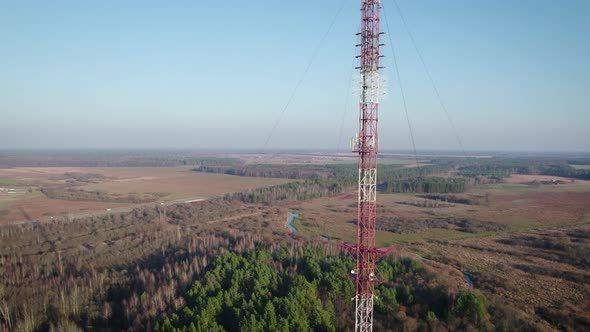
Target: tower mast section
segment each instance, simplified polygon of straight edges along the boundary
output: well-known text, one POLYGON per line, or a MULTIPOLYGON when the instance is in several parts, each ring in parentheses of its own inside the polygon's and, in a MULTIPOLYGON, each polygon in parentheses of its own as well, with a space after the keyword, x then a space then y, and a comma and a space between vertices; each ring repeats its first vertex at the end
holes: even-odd
POLYGON ((376 214, 377 208, 376 194, 377 180, 378 134, 378 114, 380 79, 380 38, 381 34, 380 27, 380 0, 361 0, 361 20, 360 43, 356 46, 360 47, 360 62, 358 67, 361 78, 361 92, 359 106, 359 132, 353 142, 353 152, 358 153, 358 208, 357 231, 357 243, 343 245, 353 256, 356 260, 356 268, 352 272, 355 278, 356 288, 355 303, 356 307, 355 320, 355 332, 362 332, 373 331, 373 319, 374 285, 378 281, 375 274, 375 264, 387 251, 375 247, 376 214))

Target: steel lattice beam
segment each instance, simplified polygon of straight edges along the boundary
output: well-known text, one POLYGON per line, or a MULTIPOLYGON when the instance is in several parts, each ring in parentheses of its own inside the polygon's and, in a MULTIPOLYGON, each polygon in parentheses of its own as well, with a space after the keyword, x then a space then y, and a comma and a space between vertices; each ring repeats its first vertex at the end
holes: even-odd
POLYGON ((359 107, 359 132, 356 140, 353 145, 353 152, 358 153, 358 167, 359 171, 358 186, 358 203, 357 240, 356 244, 348 243, 343 245, 356 260, 356 267, 352 272, 354 276, 356 285, 355 303, 356 307, 355 320, 355 332, 373 331, 373 318, 374 284, 378 281, 375 272, 375 263, 388 251, 381 249, 377 249, 375 245, 376 212, 377 202, 376 198, 377 177, 378 135, 378 111, 380 88, 379 62, 380 58, 380 0, 361 0, 361 13, 360 50, 360 62, 358 67, 361 77, 361 93, 359 107))

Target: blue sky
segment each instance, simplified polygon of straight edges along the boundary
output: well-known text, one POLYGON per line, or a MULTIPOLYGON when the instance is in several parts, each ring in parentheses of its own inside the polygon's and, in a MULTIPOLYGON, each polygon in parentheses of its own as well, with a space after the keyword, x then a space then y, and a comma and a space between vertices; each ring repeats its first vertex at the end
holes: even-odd
MULTIPOLYGON (((337 10, 345 4, 273 136, 268 148, 315 148, 330 149, 345 148, 349 137, 357 131, 357 102, 349 93, 359 16, 359 0, 246 1, 0 1, 0 148, 261 148, 337 10), (344 116, 343 136, 339 130, 344 116)), ((419 1, 397 0, 429 68, 466 149, 558 151, 590 151, 590 15, 590 1, 419 1)), ((458 143, 391 0, 384 1, 418 149, 459 149, 458 143)), ((387 94, 380 106, 381 150, 408 149, 411 145, 389 45, 383 48, 387 94)))

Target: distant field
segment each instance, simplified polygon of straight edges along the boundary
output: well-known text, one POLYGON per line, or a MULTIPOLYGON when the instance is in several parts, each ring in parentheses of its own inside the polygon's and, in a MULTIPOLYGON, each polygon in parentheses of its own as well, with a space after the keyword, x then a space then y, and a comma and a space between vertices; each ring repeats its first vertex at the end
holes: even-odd
POLYGON ((161 193, 161 201, 174 200, 184 198, 204 198, 231 192, 270 186, 288 182, 293 180, 269 178, 255 178, 194 172, 188 167, 120 167, 110 168, 60 167, 50 167, 46 168, 20 168, 0 169, 0 187, 18 188, 21 192, 17 194, 0 193, 0 223, 85 212, 128 206, 133 204, 122 202, 85 201, 77 201, 58 199, 49 199, 38 189, 45 186, 62 185, 67 182, 66 173, 87 174, 98 174, 104 177, 96 183, 91 183, 78 187, 84 190, 99 190, 112 194, 124 195, 135 192, 140 195, 144 193, 161 193))
MULTIPOLYGON (((295 154, 283 153, 274 155, 264 154, 230 154, 229 157, 237 158, 248 164, 262 164, 285 165, 295 165, 299 164, 312 165, 321 165, 346 163, 348 164, 357 162, 358 156, 348 151, 345 146, 345 152, 325 154, 326 153, 307 153, 295 154)), ((415 165, 415 158, 412 156, 400 156, 394 155, 386 156, 382 155, 378 163, 385 164, 415 165)), ((430 159, 425 159, 419 158, 420 165, 425 165, 430 162, 430 159)))
POLYGON ((590 181, 580 180, 573 179, 555 176, 543 175, 531 175, 519 174, 515 174, 505 179, 507 183, 528 183, 534 181, 554 181, 552 180, 566 182, 568 186, 566 188, 571 189, 571 184, 575 184, 577 186, 586 186, 586 187, 590 185, 590 181))
POLYGON ((204 197, 275 185, 294 181, 284 179, 243 177, 219 174, 193 172, 189 167, 172 167, 170 168, 100 168, 92 171, 99 172, 113 179, 96 184, 92 184, 82 187, 89 190, 102 190, 115 193, 142 192, 157 192, 170 193, 163 199, 175 199, 185 197, 204 197))
POLYGON ((128 203, 97 202, 85 201, 73 201, 50 199, 37 191, 32 194, 28 194, 16 199, 7 200, 4 196, 0 196, 0 223, 8 223, 13 221, 28 220, 53 216, 68 216, 66 215, 101 210, 103 211, 109 208, 116 208, 128 206, 128 203))
POLYGON ((576 169, 590 169, 590 165, 569 165, 572 167, 576 169))

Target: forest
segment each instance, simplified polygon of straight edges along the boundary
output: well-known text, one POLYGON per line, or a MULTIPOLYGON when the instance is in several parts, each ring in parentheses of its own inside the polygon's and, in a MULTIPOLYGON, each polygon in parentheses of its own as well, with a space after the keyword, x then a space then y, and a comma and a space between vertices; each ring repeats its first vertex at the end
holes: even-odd
MULTIPOLYGON (((277 200, 285 199, 286 194, 272 194, 273 189, 282 192, 288 191, 291 195, 298 193, 299 197, 314 198, 337 193, 354 186, 358 178, 358 169, 356 164, 301 165, 294 165, 288 166, 255 164, 257 165, 244 165, 240 166, 232 165, 205 166, 192 169, 195 171, 217 173, 242 176, 263 177, 280 177, 305 180, 299 184, 280 186, 274 188, 264 189, 265 193, 253 191, 250 196, 240 198, 245 202, 264 202, 265 197, 269 198, 268 194, 273 197, 284 197, 277 200), (308 193, 301 195, 302 190, 308 193)), ((465 191, 466 181, 461 178, 430 177, 426 175, 444 172, 451 170, 451 165, 430 165, 412 168, 405 168, 398 164, 386 164, 380 165, 379 176, 380 190, 385 192, 424 193, 456 193, 465 191)))
POLYGON ((385 181, 381 187, 384 192, 409 193, 463 193, 466 189, 466 180, 463 178, 454 177, 450 178, 436 177, 418 177, 418 178, 393 181, 391 180, 385 181))
MULTIPOLYGON (((185 307, 180 311, 173 313, 153 327, 157 331, 349 331, 354 314, 349 299, 354 297, 354 284, 348 273, 355 265, 349 256, 327 254, 325 249, 318 247, 298 248, 295 257, 286 245, 282 245, 273 253, 260 248, 240 254, 231 252, 215 259, 207 269, 184 295, 185 307)), ((419 261, 389 257, 377 266, 384 280, 376 289, 375 317, 377 330, 411 330, 435 326, 451 328, 484 328, 489 321, 488 302, 484 296, 466 289, 444 296, 431 297, 437 290, 424 285, 415 284, 416 280, 431 277, 419 261), (395 315, 400 312, 405 312, 407 316, 395 315)))
POLYGON ((224 194, 223 199, 227 201, 239 201, 245 203, 257 203, 270 204, 274 202, 285 201, 296 201, 305 200, 337 194, 342 192, 344 188, 339 182, 332 180, 306 180, 301 182, 294 182, 263 188, 256 189, 234 193, 224 194))
POLYGON ((242 176, 261 177, 269 177, 295 179, 325 179, 329 177, 333 174, 329 168, 324 166, 300 165, 271 165, 265 164, 243 165, 212 165, 209 163, 203 163, 200 167, 193 169, 195 171, 213 173, 242 176))

